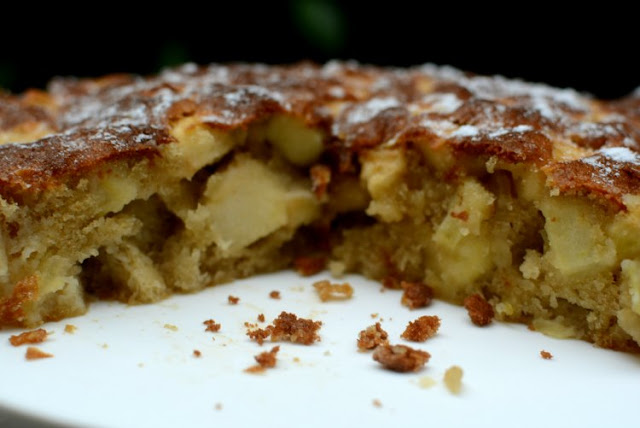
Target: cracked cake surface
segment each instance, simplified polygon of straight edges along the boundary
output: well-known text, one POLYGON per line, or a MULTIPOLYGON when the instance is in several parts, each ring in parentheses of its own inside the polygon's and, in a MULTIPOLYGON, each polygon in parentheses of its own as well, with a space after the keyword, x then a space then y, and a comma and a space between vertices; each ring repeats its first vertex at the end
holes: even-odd
POLYGON ((29 326, 83 313, 92 298, 115 298, 131 303, 154 302, 174 292, 191 292, 213 284, 291 266, 296 258, 307 257, 340 264, 344 269, 394 283, 423 282, 433 289, 435 296, 460 304, 469 296, 479 294, 493 307, 496 319, 520 321, 551 335, 581 338, 605 347, 637 352, 640 339, 640 152, 640 93, 609 102, 573 91, 499 77, 477 76, 451 68, 429 65, 399 69, 335 62, 324 65, 305 63, 287 66, 237 64, 201 66, 189 64, 153 76, 113 75, 95 79, 53 79, 47 90, 0 96, 0 326, 29 326))

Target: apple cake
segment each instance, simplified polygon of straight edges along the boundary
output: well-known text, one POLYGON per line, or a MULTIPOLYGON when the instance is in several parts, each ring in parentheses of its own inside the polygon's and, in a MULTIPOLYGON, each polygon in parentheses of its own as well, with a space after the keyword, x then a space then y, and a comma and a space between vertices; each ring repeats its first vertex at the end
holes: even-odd
POLYGON ((211 285, 292 266, 297 258, 326 261, 333 270, 359 273, 378 280, 426 282, 438 298, 460 304, 467 297, 478 293, 492 305, 497 319, 523 322, 547 334, 584 339, 606 348, 639 351, 640 331, 640 92, 616 101, 604 101, 573 91, 498 77, 476 76, 447 67, 430 65, 401 69, 332 62, 322 65, 305 63, 288 66, 234 64, 200 67, 190 64, 148 77, 118 74, 96 79, 56 79, 44 90, 0 97, 0 326, 28 327, 84 313, 92 298, 113 298, 132 303, 155 302, 173 293, 193 292, 211 285))

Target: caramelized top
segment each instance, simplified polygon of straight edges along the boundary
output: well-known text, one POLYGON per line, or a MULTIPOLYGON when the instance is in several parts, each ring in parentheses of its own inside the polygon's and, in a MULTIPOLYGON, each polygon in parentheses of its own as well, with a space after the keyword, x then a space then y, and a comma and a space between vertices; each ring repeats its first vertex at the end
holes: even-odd
POLYGON ((190 64, 150 77, 115 75, 97 79, 59 79, 52 82, 46 94, 14 96, 0 95, 0 136, 26 133, 21 140, 28 139, 29 128, 20 128, 26 121, 45 124, 54 133, 29 143, 11 143, 0 145, 0 194, 7 197, 24 192, 36 192, 88 171, 112 159, 137 159, 156 156, 160 145, 173 142, 169 130, 172 122, 184 116, 196 116, 208 126, 223 129, 245 127, 254 121, 276 113, 285 113, 299 117, 310 125, 324 128, 332 147, 345 151, 356 151, 383 144, 390 145, 413 141, 425 142, 435 148, 448 147, 456 153, 474 156, 495 156, 505 162, 531 164, 548 174, 549 184, 564 193, 594 195, 624 208, 622 198, 625 193, 640 193, 640 91, 622 100, 607 102, 570 90, 496 77, 473 76, 452 68, 429 65, 405 69, 380 68, 347 63, 332 62, 322 66, 305 63, 291 66, 237 65, 215 65, 200 67, 190 64))

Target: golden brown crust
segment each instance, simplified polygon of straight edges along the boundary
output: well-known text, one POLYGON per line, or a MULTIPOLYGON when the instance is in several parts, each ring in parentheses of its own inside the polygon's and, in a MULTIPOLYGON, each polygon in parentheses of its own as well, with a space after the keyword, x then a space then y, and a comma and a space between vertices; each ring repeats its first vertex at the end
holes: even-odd
POLYGON ((53 120, 51 115, 43 106, 37 105, 34 101, 35 96, 28 93, 21 97, 12 96, 0 93, 0 132, 7 131, 28 123, 44 123, 51 127, 54 125, 53 120))
POLYGON ((635 155, 640 147, 640 98, 637 94, 615 102, 602 102, 576 92, 497 77, 472 76, 450 68, 429 65, 404 69, 379 68, 348 63, 331 62, 323 66, 306 63, 280 67, 242 64, 201 66, 187 65, 147 78, 125 75, 115 75, 97 79, 59 79, 51 83, 45 103, 35 97, 0 96, 0 133, 25 122, 47 123, 56 133, 30 144, 7 144, 0 146, 0 195, 18 200, 22 192, 36 192, 117 159, 137 160, 158 156, 158 146, 173 142, 169 132, 172 121, 180 117, 195 116, 210 127, 222 129, 242 128, 276 113, 286 113, 325 130, 327 150, 335 155, 341 170, 352 165, 354 152, 382 144, 400 144, 419 141, 466 156, 486 158, 494 156, 505 162, 535 164, 548 174, 550 186, 569 193, 584 193, 623 208, 621 195, 640 192, 639 162, 635 155), (572 145, 574 153, 569 160, 553 150, 559 143, 572 145), (611 156, 606 150, 619 147, 618 156, 611 156), (593 169, 594 163, 602 162, 606 167, 593 169))
POLYGON ((26 307, 31 302, 36 300, 38 293, 38 276, 32 275, 18 282, 13 289, 11 295, 4 298, 0 299, 0 325, 9 326, 19 326, 24 320, 26 313, 26 307))

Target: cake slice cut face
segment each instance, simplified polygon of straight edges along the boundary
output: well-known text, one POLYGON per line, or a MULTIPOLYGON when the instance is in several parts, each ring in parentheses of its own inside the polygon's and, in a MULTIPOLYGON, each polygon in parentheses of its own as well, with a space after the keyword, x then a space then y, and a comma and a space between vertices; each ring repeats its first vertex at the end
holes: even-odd
POLYGON ((55 79, 46 92, 31 91, 21 95, 0 95, 0 327, 27 327, 84 313, 93 298, 114 298, 131 303, 155 302, 173 293, 192 292, 217 283, 289 267, 299 259, 327 260, 335 267, 383 281, 421 281, 433 288, 436 297, 460 304, 470 295, 481 294, 493 307, 497 319, 522 322, 553 336, 581 338, 605 347, 630 351, 640 350, 640 97, 636 94, 617 101, 602 101, 571 91, 497 77, 472 76, 450 68, 427 65, 403 70, 334 62, 323 66, 304 64, 289 66, 239 65, 184 66, 150 77, 119 75, 87 80, 55 79))

